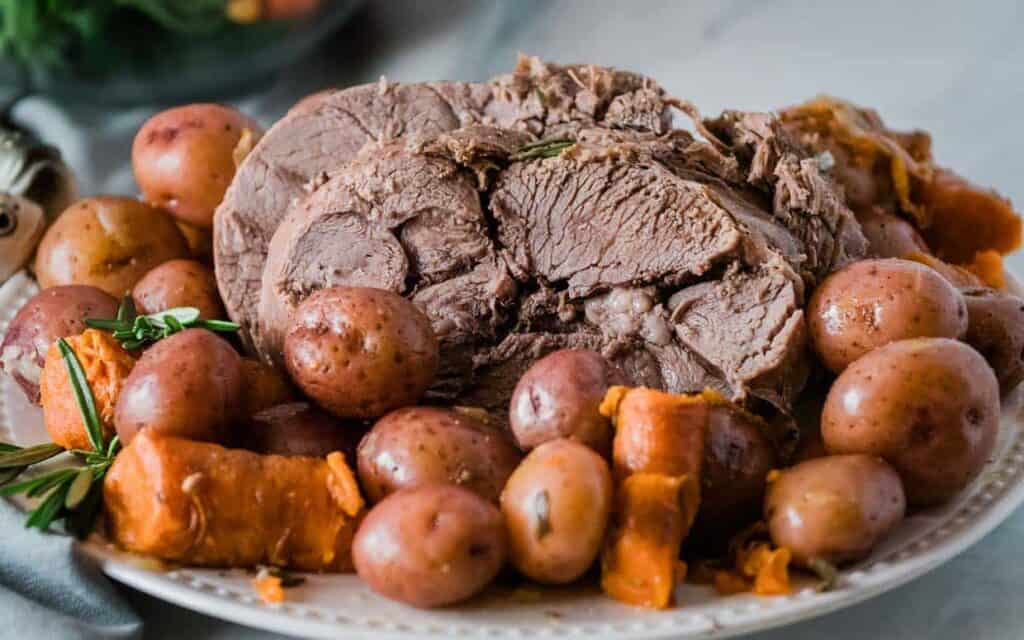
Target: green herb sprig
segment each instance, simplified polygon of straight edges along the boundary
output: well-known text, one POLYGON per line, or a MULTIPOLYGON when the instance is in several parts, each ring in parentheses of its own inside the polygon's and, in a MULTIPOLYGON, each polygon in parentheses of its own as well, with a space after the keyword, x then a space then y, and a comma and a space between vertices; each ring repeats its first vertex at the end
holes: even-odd
POLYGON ((529 144, 522 147, 515 153, 510 156, 510 160, 517 161, 530 159, 555 157, 561 154, 563 151, 576 144, 574 141, 567 139, 557 139, 555 140, 547 140, 529 144))
POLYGON ((80 538, 90 533, 100 506, 102 482, 120 447, 119 438, 115 435, 109 442, 105 439, 92 392, 82 366, 74 351, 64 338, 60 338, 57 343, 68 373, 72 390, 80 411, 92 450, 67 450, 53 443, 42 444, 24 448, 0 442, 0 496, 23 494, 30 498, 42 497, 42 501, 28 516, 26 527, 47 530, 56 520, 63 520, 67 531, 80 538), (79 459, 79 464, 59 469, 19 482, 13 482, 30 466, 46 461, 64 452, 71 453, 79 459))
POLYGON ((128 350, 134 350, 146 345, 151 344, 187 328, 200 328, 218 332, 237 332, 241 326, 231 321, 206 319, 200 318, 200 311, 193 307, 178 307, 147 315, 137 315, 134 305, 130 297, 126 296, 121 303, 116 318, 87 318, 84 323, 92 328, 108 331, 128 350))

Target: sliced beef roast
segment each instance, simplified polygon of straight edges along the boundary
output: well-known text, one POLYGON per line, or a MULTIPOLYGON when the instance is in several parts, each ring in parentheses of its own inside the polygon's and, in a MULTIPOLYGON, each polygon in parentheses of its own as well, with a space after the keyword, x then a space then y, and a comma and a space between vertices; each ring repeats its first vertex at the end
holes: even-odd
MULTIPOLYGON (((543 136, 548 128, 592 125, 606 118, 620 124, 643 128, 647 122, 656 123, 660 131, 668 125, 668 107, 659 99, 663 92, 650 80, 635 74, 589 65, 561 66, 522 56, 514 72, 489 83, 431 83, 407 84, 380 82, 334 91, 322 91, 301 101, 265 134, 241 165, 215 216, 214 250, 218 283, 230 317, 241 324, 245 342, 253 345, 261 283, 270 239, 295 201, 322 182, 325 176, 354 158, 365 144, 403 139, 410 145, 459 128, 476 124, 495 124, 522 134, 543 136)), ((485 143, 475 150, 462 147, 479 160, 492 152, 485 143)), ((502 136, 507 146, 519 139, 506 133, 502 136)))
POLYGON ((516 379, 534 360, 555 349, 576 346, 600 350, 634 383, 680 392, 714 388, 736 400, 766 402, 786 413, 805 382, 804 291, 828 272, 863 254, 865 242, 856 223, 815 161, 766 114, 728 112, 716 120, 694 122, 700 137, 670 126, 672 106, 695 118, 695 111, 641 76, 588 65, 558 66, 523 57, 515 72, 484 85, 375 85, 310 97, 269 132, 242 166, 216 220, 218 273, 232 317, 243 321, 257 351, 268 361, 278 360, 290 310, 313 291, 336 283, 383 287, 410 297, 428 314, 442 342, 442 368, 431 397, 503 411, 516 379))

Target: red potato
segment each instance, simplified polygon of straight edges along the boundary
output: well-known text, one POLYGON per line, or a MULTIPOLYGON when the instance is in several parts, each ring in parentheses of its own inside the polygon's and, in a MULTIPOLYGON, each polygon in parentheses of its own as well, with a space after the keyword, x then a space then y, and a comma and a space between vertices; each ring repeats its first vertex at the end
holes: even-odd
POLYGON ((828 276, 814 292, 808 306, 808 325, 814 348, 826 366, 838 374, 851 363, 871 350, 898 340, 920 337, 961 338, 966 331, 968 319, 965 301, 959 291, 936 271, 920 263, 901 259, 870 259, 854 263, 828 276))
POLYGON ((868 241, 870 253, 876 257, 883 258, 902 258, 914 253, 930 253, 926 243, 910 222, 879 207, 870 207, 856 214, 861 227, 861 229, 868 241))
POLYGON ((36 404, 40 402, 39 380, 49 347, 59 338, 80 334, 86 328, 84 318, 112 318, 117 314, 118 300, 98 288, 84 285, 67 285, 46 289, 29 299, 19 310, 8 326, 0 347, 0 370, 13 377, 30 401, 36 404))
POLYGON ((612 436, 610 419, 600 414, 599 407, 609 387, 618 383, 619 375, 601 355, 593 351, 577 349, 563 349, 550 354, 534 363, 522 376, 516 386, 510 402, 510 427, 520 448, 526 452, 545 442, 559 438, 572 438, 605 455, 610 449, 612 436))
POLYGON ((110 196, 98 196, 78 201, 63 212, 46 232, 37 250, 34 269, 41 288, 77 284, 94 286, 117 298, 127 294, 147 272, 166 261, 190 256, 187 243, 169 215, 142 202, 129 198, 110 196))
POLYGON ((211 270, 196 261, 179 259, 167 261, 151 270, 136 284, 132 291, 132 296, 138 311, 145 314, 150 314, 176 307, 193 307, 199 310, 201 319, 219 319, 227 316, 220 298, 214 274, 211 270))
POLYGON ((724 404, 710 408, 701 469, 701 503, 691 537, 710 537, 724 541, 743 526, 757 519, 764 496, 767 475, 777 464, 775 449, 765 432, 765 426, 753 416, 734 407, 724 404))
POLYGON ((1016 296, 986 288, 974 288, 963 291, 968 310, 969 324, 964 340, 978 351, 992 367, 998 379, 1001 393, 1005 395, 1017 387, 1024 378, 1024 299, 1016 296))
POLYGON ((369 501, 374 504, 397 490, 437 483, 453 484, 473 491, 487 500, 496 502, 508 478, 519 463, 521 455, 503 433, 493 426, 485 424, 467 412, 433 407, 406 407, 389 413, 378 421, 360 444, 357 456, 359 477, 369 501))
POLYGON ((818 458, 806 461, 783 471, 769 485, 765 503, 765 517, 773 543, 790 550, 796 563, 807 568, 819 560, 835 564, 860 560, 904 518, 906 501, 899 475, 882 459, 874 456, 854 454, 818 458))
POLYGON ((536 581, 551 584, 567 584, 582 576, 593 564, 604 540, 613 502, 613 488, 611 475, 607 462, 590 448, 572 440, 560 439, 549 441, 535 448, 509 478, 501 495, 501 506, 509 536, 511 563, 523 574, 536 581))
POLYGON ((187 105, 166 110, 154 115, 141 127, 134 140, 132 148, 132 165, 136 180, 146 201, 169 212, 181 221, 206 230, 212 226, 214 211, 222 199, 235 173, 234 152, 247 129, 254 138, 262 135, 262 129, 254 120, 229 107, 207 103, 187 105))
POLYGON ((254 358, 243 358, 241 362, 244 390, 244 416, 251 416, 269 408, 294 402, 299 400, 299 396, 283 372, 254 358))
POLYGON ((243 407, 242 370, 239 356, 227 342, 213 333, 202 329, 186 329, 160 341, 145 351, 124 383, 117 403, 114 420, 118 435, 124 444, 129 444, 139 431, 146 430, 165 436, 220 443, 229 442, 232 428, 240 417, 243 407))
POLYGON ((378 417, 394 409, 416 403, 433 381, 439 362, 439 345, 428 318, 408 300, 389 291, 362 287, 337 286, 318 291, 302 302, 293 314, 284 345, 285 364, 293 380, 317 404, 339 417, 362 418, 378 417))
POLYGON ((351 463, 355 460, 356 449, 366 429, 363 423, 338 419, 308 403, 296 402, 272 407, 259 412, 252 416, 240 435, 242 446, 257 453, 290 456, 302 456, 322 458, 336 450, 345 454, 345 460, 351 463))
POLYGON ((882 457, 894 467, 902 479, 908 501, 912 505, 930 505, 945 501, 961 490, 980 473, 994 448, 999 431, 1000 403, 998 382, 991 368, 973 348, 954 340, 938 338, 919 338, 895 342, 880 348, 857 360, 840 375, 829 392, 823 412, 821 430, 826 448, 830 454, 863 453, 882 457))
POLYGON ((401 491, 391 495, 371 510, 357 531, 352 549, 353 559, 357 573, 374 591, 386 597, 420 608, 440 607, 464 601, 479 593, 494 579, 505 562, 507 551, 507 537, 501 514, 494 505, 468 490, 448 485, 430 485, 401 491))

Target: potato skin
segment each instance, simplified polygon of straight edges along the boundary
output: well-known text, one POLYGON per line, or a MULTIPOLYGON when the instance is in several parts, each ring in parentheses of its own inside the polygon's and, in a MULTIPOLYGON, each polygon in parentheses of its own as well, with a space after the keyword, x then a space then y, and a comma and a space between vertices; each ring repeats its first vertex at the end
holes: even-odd
POLYGON ((406 407, 389 413, 377 422, 359 445, 357 456, 359 477, 369 502, 376 503, 400 489, 439 483, 461 486, 490 501, 496 502, 508 478, 520 462, 520 453, 500 430, 480 421, 467 413, 449 409, 429 407, 406 407))
POLYGON ((826 366, 838 374, 851 363, 871 350, 897 340, 919 337, 961 338, 967 330, 967 311, 963 296, 939 273, 920 263, 899 259, 872 259, 854 263, 828 276, 813 293, 808 308, 808 324, 814 348, 826 366))
POLYGON ((1014 389, 1024 378, 1024 300, 1016 296, 986 288, 974 288, 963 292, 967 307, 969 322, 964 340, 978 351, 993 369, 999 382, 1001 393, 1005 395, 1014 389))
POLYGON ((282 372, 254 358, 242 358, 241 363, 244 391, 244 416, 250 416, 275 406, 289 403, 299 400, 299 396, 282 372))
POLYGON ((151 117, 138 131, 132 145, 132 164, 134 175, 146 201, 169 212, 179 220, 201 228, 212 228, 213 214, 223 197, 235 173, 234 151, 246 128, 258 138, 263 130, 254 120, 229 107, 216 104, 200 103, 168 109, 151 117))
POLYGON ((594 351, 578 349, 563 349, 552 353, 535 362, 522 376, 514 389, 510 405, 510 427, 519 447, 526 452, 545 442, 560 438, 572 438, 605 455, 610 451, 612 435, 610 420, 599 412, 599 406, 609 387, 619 382, 619 376, 606 359, 594 351))
POLYGON ((338 286, 315 292, 295 310, 285 341, 284 351, 286 367, 298 386, 319 405, 339 417, 368 418, 381 416, 391 410, 416 403, 433 381, 439 362, 439 346, 428 318, 408 300, 392 292, 371 288, 338 286))
MULTIPOLYGON (((114 419, 117 402, 135 364, 135 359, 108 333, 93 329, 86 329, 81 335, 67 337, 67 341, 82 366, 91 390, 105 440, 114 434, 114 419)), ((50 345, 40 380, 44 425, 52 441, 67 449, 94 450, 89 440, 79 406, 73 392, 65 363, 56 342, 50 345)))
POLYGON ((239 356, 225 340, 204 329, 186 329, 160 341, 145 351, 126 381, 116 407, 115 426, 122 442, 128 445, 140 430, 147 430, 165 436, 222 443, 229 441, 231 428, 240 416, 243 405, 242 374, 239 356))
POLYGON ((177 307, 196 307, 200 312, 200 316, 205 319, 221 319, 227 316, 220 298, 214 274, 211 270, 200 263, 192 260, 177 259, 167 261, 147 272, 132 290, 132 297, 139 313, 150 314, 177 307))
POLYGON ((42 288, 75 284, 92 285, 117 298, 129 292, 148 271, 167 260, 189 257, 188 246, 179 229, 167 214, 131 198, 108 196, 97 196, 78 201, 62 213, 47 231, 38 248, 35 263, 35 273, 42 288))
POLYGON ((83 285, 66 285, 43 290, 28 300, 11 320, 0 344, 0 369, 13 377, 30 401, 36 404, 40 403, 39 380, 48 350, 57 339, 79 334, 85 329, 84 319, 89 317, 102 318, 116 317, 119 302, 99 288, 83 285))
POLYGON ((728 537, 742 526, 756 519, 759 514, 765 492, 767 474, 777 465, 776 452, 762 425, 753 417, 726 404, 710 409, 701 474, 701 502, 692 536, 728 537))
POLYGON ((568 584, 581 576, 594 564, 604 539, 613 502, 613 488, 610 470, 606 461, 589 447, 570 439, 549 440, 535 448, 523 461, 508 480, 501 495, 501 508, 508 532, 510 561, 521 573, 538 582, 550 584, 568 584))
POLYGON ((862 230, 869 244, 869 252, 874 256, 880 258, 901 258, 913 253, 930 254, 927 244, 911 223, 898 216, 878 207, 871 207, 856 214, 862 230))
POLYGON ((999 429, 1000 405, 998 384, 992 369, 978 353, 964 343, 942 338, 921 338, 896 342, 875 350, 854 363, 836 380, 827 397, 822 417, 822 437, 830 454, 861 453, 880 456, 892 465, 902 478, 908 502, 913 505, 929 505, 944 501, 965 487, 980 472, 994 448, 999 429))
POLYGON ((361 422, 346 422, 331 415, 308 403, 296 402, 272 407, 259 412, 250 418, 240 438, 243 447, 257 453, 290 456, 303 456, 321 458, 334 451, 342 451, 347 462, 354 463, 356 449, 366 429, 361 422))
POLYGON ((906 500, 899 475, 882 458, 860 454, 851 454, 812 459, 782 471, 769 485, 765 501, 765 517, 773 543, 790 549, 797 564, 806 567, 813 560, 818 559, 837 564, 860 560, 904 518, 906 507, 906 500))
POLYGON ((507 538, 501 514, 494 505, 468 490, 450 485, 429 485, 395 492, 371 510, 357 532, 353 545, 353 559, 358 576, 380 595, 420 608, 440 607, 463 601, 479 593, 493 580, 505 562, 507 551, 507 538))

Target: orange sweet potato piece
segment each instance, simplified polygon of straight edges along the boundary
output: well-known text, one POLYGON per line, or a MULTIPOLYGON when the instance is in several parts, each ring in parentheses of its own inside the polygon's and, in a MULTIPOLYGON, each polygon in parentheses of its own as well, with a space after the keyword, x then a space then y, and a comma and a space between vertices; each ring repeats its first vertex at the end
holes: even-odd
POLYGON ((999 252, 994 250, 986 250, 978 252, 970 263, 963 265, 964 268, 976 276, 988 286, 998 289, 1004 289, 1006 286, 1006 276, 1003 264, 1003 259, 999 252))
POLYGON ((751 584, 745 577, 732 570, 719 570, 714 573, 713 584, 716 592, 721 595, 730 595, 749 592, 751 589, 751 584))
POLYGON ((613 470, 617 479, 621 479, 633 473, 653 473, 674 476, 688 475, 698 476, 704 453, 704 444, 711 408, 725 402, 720 395, 712 391, 691 395, 670 394, 646 388, 612 387, 601 406, 602 413, 612 418, 616 431, 613 443, 613 470))
POLYGON ((253 579, 253 587, 257 594, 263 602, 270 604, 279 603, 285 601, 285 595, 281 578, 271 575, 261 574, 253 579))
POLYGON ((984 282, 976 275, 963 267, 947 263, 933 255, 919 252, 915 252, 905 255, 904 259, 915 261, 930 267, 938 272, 957 288, 962 289, 984 286, 984 282))
POLYGON ((766 542, 759 542, 747 546, 740 550, 736 559, 737 568, 740 573, 753 581, 753 592, 758 595, 783 595, 791 592, 788 567, 792 557, 790 550, 784 547, 773 548, 771 544, 766 542))
POLYGON ((1004 255, 1022 246, 1022 222, 1008 200, 991 190, 979 187, 946 169, 938 169, 932 179, 923 186, 921 194, 922 202, 928 213, 929 223, 922 226, 921 231, 930 249, 943 260, 957 264, 971 263, 979 251, 994 250, 1004 255))
POLYGON ((154 435, 144 429, 117 457, 104 482, 103 497, 109 535, 116 544, 126 550, 175 562, 210 567, 245 567, 271 565, 309 571, 351 571, 351 543, 365 506, 352 473, 340 454, 331 454, 328 459, 263 455, 241 450, 227 449, 215 444, 154 435))
POLYGON ((620 485, 616 497, 617 502, 611 533, 602 555, 602 589, 614 598, 630 605, 661 609, 670 606, 675 586, 680 579, 678 558, 680 547, 689 530, 699 505, 699 484, 694 476, 669 476, 662 474, 639 473, 628 476, 620 485))
MULTIPOLYGON (((84 371, 94 398, 98 416, 102 425, 105 439, 112 437, 115 432, 113 421, 115 406, 124 381, 134 366, 135 360, 110 334, 94 329, 87 329, 82 334, 65 338, 69 345, 75 353, 84 371)), ((53 442, 67 449, 92 450, 75 396, 72 390, 66 364, 55 341, 48 350, 40 380, 41 400, 44 417, 44 424, 53 442)))

